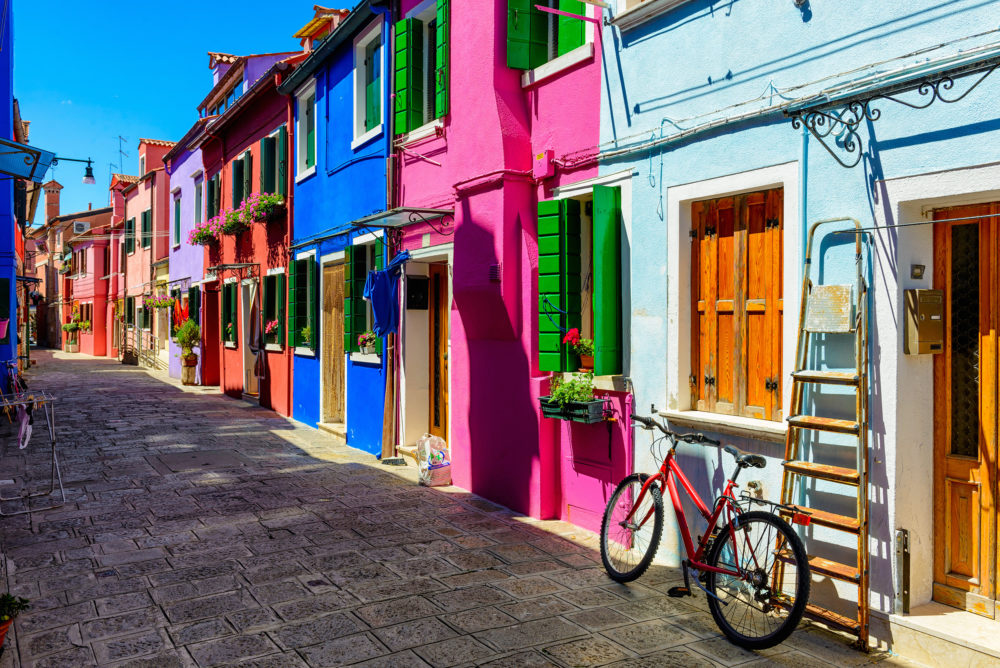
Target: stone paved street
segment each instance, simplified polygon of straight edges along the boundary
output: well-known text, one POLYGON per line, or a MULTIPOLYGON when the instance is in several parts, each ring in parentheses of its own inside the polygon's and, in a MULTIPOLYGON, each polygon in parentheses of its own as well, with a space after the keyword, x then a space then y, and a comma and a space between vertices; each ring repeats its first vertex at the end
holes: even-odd
MULTIPOLYGON (((162 375, 84 356, 39 352, 39 366, 28 376, 30 387, 50 389, 58 396, 57 421, 68 504, 59 509, 0 520, 1 574, 12 592, 31 598, 35 608, 18 618, 0 666, 295 666, 595 666, 862 665, 883 657, 856 654, 842 639, 814 629, 802 629, 782 646, 756 655, 723 640, 700 597, 678 600, 665 596, 678 571, 657 567, 632 586, 615 585, 603 574, 593 536, 561 522, 533 522, 455 488, 427 489, 415 485, 415 467, 388 468, 326 435, 256 407, 200 388, 183 388, 162 375)), ((28 476, 36 481, 44 470, 44 451, 36 440, 28 476)), ((20 478, 23 468, 7 456, 0 478, 20 478)))

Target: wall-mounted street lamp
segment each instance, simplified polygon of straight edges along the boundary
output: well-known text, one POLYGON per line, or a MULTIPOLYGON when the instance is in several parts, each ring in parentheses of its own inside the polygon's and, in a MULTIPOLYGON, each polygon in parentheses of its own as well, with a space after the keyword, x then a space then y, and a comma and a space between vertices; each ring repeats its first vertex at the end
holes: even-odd
POLYGON ((92 165, 92 159, 78 159, 59 157, 54 157, 51 162, 51 166, 55 166, 62 161, 71 161, 75 162, 86 163, 85 173, 81 183, 91 185, 96 184, 96 180, 94 176, 92 165))

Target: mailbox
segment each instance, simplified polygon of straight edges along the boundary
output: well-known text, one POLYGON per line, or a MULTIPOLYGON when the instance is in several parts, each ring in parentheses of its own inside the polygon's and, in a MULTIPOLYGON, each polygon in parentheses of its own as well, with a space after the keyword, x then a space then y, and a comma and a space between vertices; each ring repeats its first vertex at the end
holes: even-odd
POLYGON ((904 352, 911 355, 940 353, 944 351, 944 291, 929 289, 908 289, 904 291, 905 301, 905 327, 904 352))

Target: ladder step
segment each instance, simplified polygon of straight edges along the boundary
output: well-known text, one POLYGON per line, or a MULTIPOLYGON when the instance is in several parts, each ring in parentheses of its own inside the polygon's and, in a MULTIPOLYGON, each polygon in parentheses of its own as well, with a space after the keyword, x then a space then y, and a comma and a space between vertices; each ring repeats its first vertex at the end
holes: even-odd
POLYGON ((796 415, 788 418, 788 424, 792 427, 822 431, 859 435, 860 431, 860 426, 858 422, 853 421, 807 415, 796 415))
MULTIPOLYGON (((860 574, 859 570, 856 566, 844 564, 816 556, 808 556, 808 562, 812 573, 822 575, 857 584, 860 580, 860 574)), ((791 554, 786 550, 782 550, 777 553, 778 559, 786 563, 791 562, 791 554)))
POLYGON ((857 470, 802 461, 787 461, 782 463, 785 469, 793 473, 820 479, 858 486, 860 478, 857 470))
POLYGON ((858 386, 860 379, 856 372, 827 371, 815 370, 801 370, 793 372, 793 379, 800 382, 842 385, 858 386))
MULTIPOLYGON (((822 526, 856 534, 860 529, 860 521, 854 517, 846 516, 834 513, 801 506, 796 506, 795 508, 809 515, 811 523, 822 526)), ((780 508, 779 513, 783 516, 791 517, 792 513, 790 509, 780 508)))
POLYGON ((861 629, 860 623, 855 619, 850 618, 812 604, 807 604, 805 611, 805 616, 856 635, 861 629))

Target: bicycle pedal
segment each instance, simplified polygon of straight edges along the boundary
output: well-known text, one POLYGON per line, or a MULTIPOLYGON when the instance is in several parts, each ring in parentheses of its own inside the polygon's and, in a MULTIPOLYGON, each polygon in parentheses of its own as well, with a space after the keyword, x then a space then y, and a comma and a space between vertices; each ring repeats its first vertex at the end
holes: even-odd
POLYGON ((692 595, 689 587, 683 586, 676 586, 669 589, 667 593, 669 597, 678 598, 692 595))

